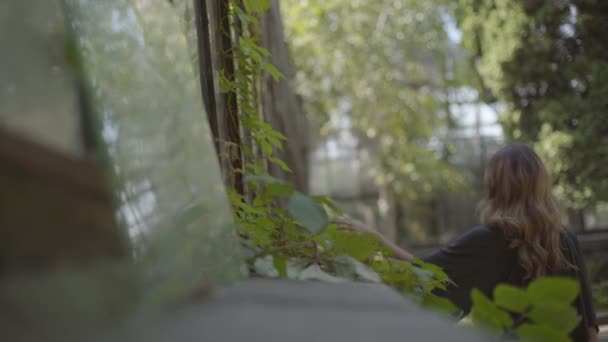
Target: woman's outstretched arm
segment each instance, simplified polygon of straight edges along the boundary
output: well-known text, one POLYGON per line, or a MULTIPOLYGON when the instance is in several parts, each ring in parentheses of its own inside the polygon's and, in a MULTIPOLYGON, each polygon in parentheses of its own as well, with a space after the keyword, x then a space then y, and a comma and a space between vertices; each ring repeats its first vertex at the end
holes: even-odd
POLYGON ((336 220, 337 227, 341 229, 357 232, 370 233, 376 235, 381 243, 394 253, 397 258, 411 263, 414 259, 414 257, 411 253, 395 244, 395 243, 389 240, 385 237, 378 231, 374 227, 353 219, 347 218, 341 218, 336 220))

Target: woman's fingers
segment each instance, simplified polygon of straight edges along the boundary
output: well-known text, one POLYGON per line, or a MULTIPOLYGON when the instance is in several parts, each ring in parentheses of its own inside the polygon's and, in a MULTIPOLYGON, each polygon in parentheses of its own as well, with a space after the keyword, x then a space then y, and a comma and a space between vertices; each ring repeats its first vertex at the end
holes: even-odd
POLYGON ((355 232, 366 232, 370 231, 370 230, 367 225, 359 221, 349 218, 340 218, 335 220, 336 225, 340 229, 347 230, 355 232))
POLYGON ((353 223, 351 219, 345 218, 339 218, 335 220, 335 222, 338 227, 339 228, 348 230, 352 230, 353 228, 353 223))

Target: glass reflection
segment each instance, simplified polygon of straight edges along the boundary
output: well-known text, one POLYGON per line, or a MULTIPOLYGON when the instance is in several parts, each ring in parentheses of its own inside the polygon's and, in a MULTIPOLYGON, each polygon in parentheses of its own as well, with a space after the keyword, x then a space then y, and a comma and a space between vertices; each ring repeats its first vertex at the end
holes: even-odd
POLYGON ((77 37, 90 90, 98 118, 99 134, 105 145, 119 208, 117 214, 133 243, 137 262, 142 266, 145 285, 153 299, 162 301, 186 294, 199 287, 235 279, 242 273, 237 241, 232 228, 232 219, 200 97, 200 92, 182 25, 176 13, 166 1, 132 0, 67 0, 70 24, 77 37))

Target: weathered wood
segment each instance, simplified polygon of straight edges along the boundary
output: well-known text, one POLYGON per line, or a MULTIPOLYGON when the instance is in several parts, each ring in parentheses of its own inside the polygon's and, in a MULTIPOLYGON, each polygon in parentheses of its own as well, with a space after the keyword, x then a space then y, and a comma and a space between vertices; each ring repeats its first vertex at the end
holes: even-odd
POLYGON ((194 0, 195 12, 195 18, 197 34, 198 59, 199 65, 199 77, 202 96, 213 137, 215 147, 218 154, 220 153, 220 136, 218 118, 218 113, 215 96, 214 77, 214 72, 211 53, 212 49, 212 33, 209 21, 209 13, 206 0, 194 0))
POLYGON ((288 139, 284 144, 284 151, 278 151, 278 156, 282 158, 292 170, 292 173, 286 173, 274 164, 270 170, 273 175, 293 181, 297 189, 303 192, 308 192, 308 162, 309 144, 308 121, 298 97, 289 84, 294 72, 290 62, 289 53, 285 40, 284 31, 278 0, 273 0, 270 9, 260 20, 260 24, 262 33, 261 46, 269 50, 270 54, 269 62, 284 74, 285 78, 277 82, 269 75, 264 76, 262 84, 262 103, 265 119, 276 129, 285 135, 288 139))
MULTIPOLYGON (((236 95, 232 92, 228 92, 223 94, 225 106, 224 107, 224 118, 226 121, 226 136, 225 141, 228 154, 229 169, 224 171, 228 172, 229 184, 240 194, 244 194, 244 190, 243 175, 241 171, 243 167, 242 159, 240 125, 238 115, 238 107, 236 95)), ((227 80, 233 82, 235 79, 235 62, 231 52, 233 47, 231 24, 229 5, 229 0, 219 0, 218 7, 221 38, 219 40, 221 45, 222 57, 222 69, 227 80)))

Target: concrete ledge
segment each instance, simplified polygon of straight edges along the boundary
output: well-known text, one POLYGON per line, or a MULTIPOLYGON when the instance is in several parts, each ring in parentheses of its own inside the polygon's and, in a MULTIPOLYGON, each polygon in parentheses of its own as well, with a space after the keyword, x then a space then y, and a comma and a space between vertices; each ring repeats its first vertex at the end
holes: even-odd
POLYGON ((27 332, 16 330, 14 326, 9 328, 10 341, 21 341, 70 342, 75 341, 150 342, 252 341, 269 342, 311 342, 318 341, 341 342, 403 341, 420 342, 452 341, 472 342, 488 340, 478 333, 463 327, 457 327, 452 320, 422 309, 386 286, 377 284, 351 283, 332 284, 316 282, 303 282, 259 279, 247 281, 216 291, 209 297, 176 310, 159 314, 141 313, 117 325, 88 325, 75 323, 70 327, 57 328, 53 333, 31 330, 27 332))

